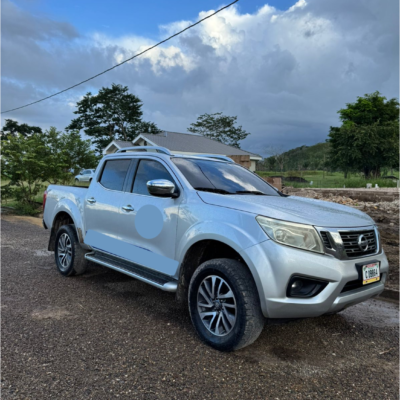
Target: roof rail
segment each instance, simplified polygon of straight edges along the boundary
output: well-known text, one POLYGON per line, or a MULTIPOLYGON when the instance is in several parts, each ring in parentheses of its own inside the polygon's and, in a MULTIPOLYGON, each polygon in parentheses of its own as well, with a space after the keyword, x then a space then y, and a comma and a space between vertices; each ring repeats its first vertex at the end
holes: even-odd
POLYGON ((128 147, 118 150, 117 153, 128 152, 126 151, 139 152, 151 152, 152 150, 159 153, 163 153, 167 155, 172 155, 172 153, 166 148, 158 146, 131 146, 133 147, 128 147))
POLYGON ((226 156, 221 155, 209 154, 196 154, 193 156, 200 157, 211 158, 226 161, 230 163, 235 163, 232 159, 226 156))

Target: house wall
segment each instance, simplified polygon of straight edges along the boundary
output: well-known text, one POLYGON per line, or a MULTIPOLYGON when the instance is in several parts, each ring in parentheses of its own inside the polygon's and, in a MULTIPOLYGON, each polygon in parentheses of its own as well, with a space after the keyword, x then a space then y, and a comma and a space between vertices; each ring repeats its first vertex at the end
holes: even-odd
POLYGON ((248 155, 228 155, 232 160, 246 168, 251 170, 251 163, 250 156, 248 155))
POLYGON ((103 152, 104 156, 105 155, 116 153, 115 152, 119 149, 115 146, 113 145, 109 147, 110 148, 103 152))
POLYGON ((135 143, 135 146, 146 146, 148 145, 146 141, 142 139, 139 139, 141 140, 137 140, 139 141, 135 143))

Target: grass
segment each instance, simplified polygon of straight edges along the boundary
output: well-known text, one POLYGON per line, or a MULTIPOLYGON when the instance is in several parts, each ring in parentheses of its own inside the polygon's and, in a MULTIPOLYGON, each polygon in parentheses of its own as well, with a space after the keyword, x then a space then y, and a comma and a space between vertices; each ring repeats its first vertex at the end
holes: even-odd
MULTIPOLYGON (((312 187, 317 188, 365 188, 367 183, 371 183, 374 188, 376 183, 380 188, 387 187, 396 187, 397 183, 390 179, 374 178, 366 179, 358 174, 349 174, 348 178, 345 179, 343 173, 339 172, 308 171, 289 171, 285 172, 275 171, 257 171, 257 174, 261 176, 298 176, 308 181, 307 183, 295 182, 287 182, 285 186, 292 186, 298 188, 312 187), (311 186, 311 180, 313 183, 311 186)), ((393 175, 399 178, 399 171, 395 171, 393 175)))

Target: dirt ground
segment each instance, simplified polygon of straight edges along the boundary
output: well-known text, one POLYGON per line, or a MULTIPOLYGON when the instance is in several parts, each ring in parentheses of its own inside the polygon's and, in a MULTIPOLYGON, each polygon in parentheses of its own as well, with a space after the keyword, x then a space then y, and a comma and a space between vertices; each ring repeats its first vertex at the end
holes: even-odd
POLYGON ((238 399, 243 400, 264 399, 382 399, 395 400, 399 398, 399 313, 397 304, 376 300, 370 300, 350 308, 337 315, 284 322, 279 321, 266 325, 260 337, 253 345, 233 353, 221 353, 206 346, 197 338, 186 308, 178 307, 173 295, 111 270, 93 264, 83 276, 67 278, 60 275, 55 268, 54 255, 46 250, 49 232, 37 225, 19 218, 5 217, 1 225, 2 265, 1 298, 2 326, 1 360, 2 374, 2 400, 39 399, 141 399, 145 400, 168 399, 238 399))
POLYGON ((363 211, 367 213, 377 224, 381 237, 381 242, 390 266, 389 277, 385 285, 388 288, 394 290, 399 291, 399 262, 400 264, 399 255, 399 213, 392 213, 380 208, 379 206, 366 207, 363 211))

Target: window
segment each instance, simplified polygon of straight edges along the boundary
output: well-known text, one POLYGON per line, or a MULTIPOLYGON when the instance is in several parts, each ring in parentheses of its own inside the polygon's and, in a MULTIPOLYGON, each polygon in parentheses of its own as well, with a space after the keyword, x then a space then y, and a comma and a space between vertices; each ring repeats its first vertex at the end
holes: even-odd
POLYGON ((130 158, 129 159, 113 160, 106 161, 101 177, 100 182, 103 186, 109 189, 121 191, 123 190, 124 181, 131 162, 130 158))
POLYGON ((246 169, 236 164, 214 161, 192 159, 176 158, 171 159, 190 183, 194 189, 199 190, 223 194, 243 194, 266 195, 271 195, 280 196, 272 187, 262 180, 246 169))
POLYGON ((134 183, 133 189, 133 193, 145 195, 149 195, 147 187, 147 182, 151 180, 158 179, 165 179, 170 181, 174 183, 174 181, 170 174, 163 165, 156 161, 150 160, 141 160, 138 167, 134 183))

